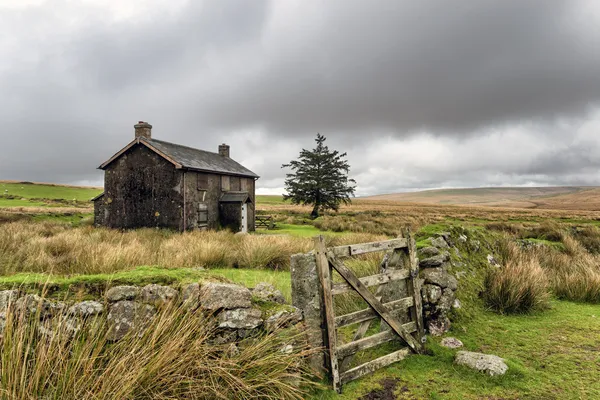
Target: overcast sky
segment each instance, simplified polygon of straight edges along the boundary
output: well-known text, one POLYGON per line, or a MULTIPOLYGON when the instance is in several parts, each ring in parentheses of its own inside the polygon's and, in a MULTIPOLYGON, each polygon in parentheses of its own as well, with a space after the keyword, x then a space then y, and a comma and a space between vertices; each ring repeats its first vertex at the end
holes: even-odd
POLYGON ((232 157, 261 176, 257 186, 262 193, 281 193, 285 171, 279 167, 313 145, 316 132, 326 135, 329 146, 346 152, 361 195, 404 191, 424 188, 490 186, 600 185, 600 3, 596 0, 456 0, 383 1, 365 0, 291 1, 229 0, 0 0, 0 179, 6 179, 102 185, 103 173, 95 168, 133 138, 133 126, 139 119, 152 123, 154 138, 215 151, 220 142, 230 143, 232 157))

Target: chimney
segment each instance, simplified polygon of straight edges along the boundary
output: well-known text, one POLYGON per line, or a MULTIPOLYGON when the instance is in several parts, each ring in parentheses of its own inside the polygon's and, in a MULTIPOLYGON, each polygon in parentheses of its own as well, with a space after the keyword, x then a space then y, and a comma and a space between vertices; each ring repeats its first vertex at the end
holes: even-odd
POLYGON ((135 131, 135 138, 140 138, 151 139, 151 131, 152 127, 153 126, 148 123, 143 121, 139 121, 139 123, 134 125, 135 131))
POLYGON ((219 154, 224 157, 230 157, 230 146, 223 143, 224 144, 219 145, 219 154))

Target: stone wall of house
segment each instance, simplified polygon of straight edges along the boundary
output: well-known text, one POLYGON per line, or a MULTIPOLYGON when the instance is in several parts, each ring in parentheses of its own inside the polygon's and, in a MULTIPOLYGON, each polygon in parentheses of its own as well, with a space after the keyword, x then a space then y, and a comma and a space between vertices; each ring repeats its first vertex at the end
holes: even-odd
POLYGON ((42 298, 37 294, 23 293, 16 289, 0 291, 0 335, 5 328, 7 313, 12 312, 26 313, 41 319, 40 333, 51 335, 56 329, 56 325, 51 322, 60 320, 64 329, 73 334, 87 319, 105 315, 108 326, 108 340, 118 341, 131 331, 144 329, 148 327, 159 310, 169 304, 174 302, 191 312, 202 312, 215 316, 217 327, 211 340, 216 344, 233 343, 250 336, 291 326, 303 321, 301 311, 290 305, 286 305, 282 293, 267 283, 260 283, 253 289, 234 284, 215 282, 201 282, 175 287, 150 284, 142 287, 132 286, 118 286, 110 288, 102 298, 77 302, 65 302, 42 298))

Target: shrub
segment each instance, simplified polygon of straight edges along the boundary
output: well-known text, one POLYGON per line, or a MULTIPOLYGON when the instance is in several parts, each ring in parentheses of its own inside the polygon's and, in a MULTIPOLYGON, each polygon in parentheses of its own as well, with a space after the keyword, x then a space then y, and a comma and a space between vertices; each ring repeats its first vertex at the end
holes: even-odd
POLYGON ((524 313, 547 308, 549 299, 548 282, 543 270, 535 257, 520 254, 514 257, 501 267, 490 270, 484 281, 485 288, 484 299, 490 308, 501 313, 524 313))

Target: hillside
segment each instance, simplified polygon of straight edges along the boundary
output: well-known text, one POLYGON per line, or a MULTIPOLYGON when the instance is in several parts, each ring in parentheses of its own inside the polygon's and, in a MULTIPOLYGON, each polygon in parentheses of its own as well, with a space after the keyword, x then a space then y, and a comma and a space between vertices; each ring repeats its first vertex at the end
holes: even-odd
POLYGON ((382 200, 443 205, 472 205, 498 207, 525 208, 561 209, 576 210, 600 210, 600 188, 594 187, 502 187, 500 188, 475 188, 430 190, 407 193, 384 194, 365 198, 369 200, 382 200))

